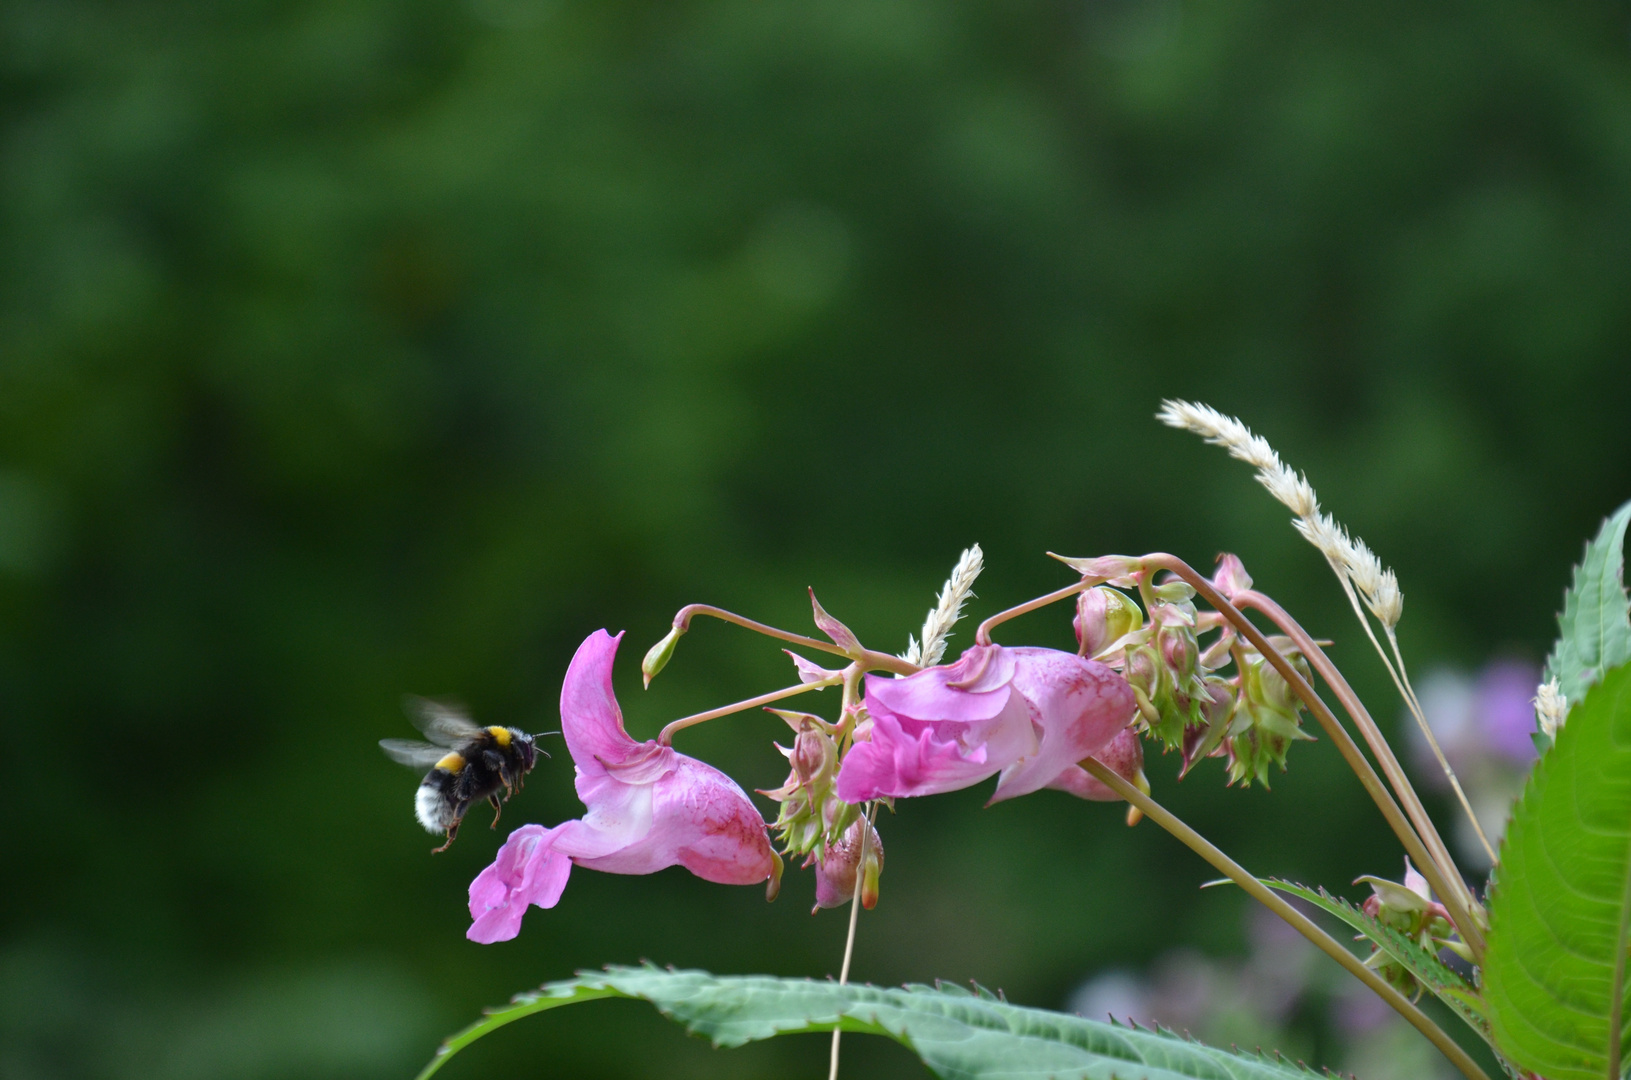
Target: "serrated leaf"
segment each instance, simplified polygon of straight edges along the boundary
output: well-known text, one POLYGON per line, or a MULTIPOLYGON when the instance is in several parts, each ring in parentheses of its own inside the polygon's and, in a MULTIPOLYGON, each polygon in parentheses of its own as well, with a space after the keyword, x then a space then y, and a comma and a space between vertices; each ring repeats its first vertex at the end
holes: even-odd
POLYGON ((1572 710, 1551 751, 1539 761, 1514 811, 1501 846, 1500 874, 1489 903, 1491 926, 1483 970, 1484 995, 1496 1044, 1513 1062, 1550 1080, 1611 1080, 1621 1075, 1631 1042, 1624 1001, 1628 932, 1631 922, 1631 665, 1611 670, 1572 710))
POLYGON ((1563 611, 1559 617, 1560 635, 1545 666, 1544 679, 1555 679, 1572 707, 1599 678, 1603 672, 1631 661, 1631 607, 1623 583, 1623 546, 1627 526, 1631 519, 1631 501, 1605 520, 1597 536, 1587 546, 1580 564, 1575 568, 1571 587, 1566 591, 1563 611))
POLYGON ((1140 1029, 1010 1004, 982 989, 917 986, 894 989, 762 976, 717 976, 701 971, 667 971, 650 967, 613 969, 543 986, 450 1038, 418 1080, 426 1080, 456 1052, 499 1027, 536 1012, 604 997, 631 998, 651 1002, 662 1014, 724 1048, 785 1034, 841 1030, 891 1037, 917 1054, 934 1075, 957 1080, 1226 1080, 1310 1080, 1318 1075, 1306 1067, 1262 1054, 1212 1048, 1169 1032, 1140 1029))
POLYGON ((1264 879, 1264 884, 1279 891, 1304 899, 1341 920, 1374 944, 1413 975, 1487 1042, 1494 1045, 1482 1004, 1474 986, 1432 952, 1343 899, 1332 895, 1322 888, 1317 889, 1278 879, 1264 879))

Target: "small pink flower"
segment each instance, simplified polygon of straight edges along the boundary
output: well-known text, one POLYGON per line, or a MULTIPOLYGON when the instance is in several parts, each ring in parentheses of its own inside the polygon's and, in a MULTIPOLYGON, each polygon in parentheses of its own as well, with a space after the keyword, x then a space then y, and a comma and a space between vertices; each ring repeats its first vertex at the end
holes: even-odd
POLYGON ((846 802, 857 803, 881 796, 906 797, 958 790, 997 774, 1000 778, 991 803, 1025 794, 1049 785, 1079 761, 1101 750, 1130 722, 1137 704, 1126 680, 1104 664, 1050 648, 971 646, 955 664, 929 668, 903 679, 867 676, 866 704, 872 723, 869 741, 856 743, 844 760, 837 782, 837 795, 846 802))
POLYGON ((754 884, 772 877, 778 869, 763 819, 737 784, 718 770, 651 740, 640 744, 627 734, 612 690, 611 669, 620 638, 601 630, 587 638, 575 654, 564 680, 561 702, 563 736, 576 766, 576 791, 589 810, 583 817, 549 828, 530 824, 513 831, 490 866, 470 884, 471 940, 487 943, 514 938, 528 906, 553 907, 564 889, 572 863, 609 873, 646 874, 678 864, 708 881, 724 884, 754 884))

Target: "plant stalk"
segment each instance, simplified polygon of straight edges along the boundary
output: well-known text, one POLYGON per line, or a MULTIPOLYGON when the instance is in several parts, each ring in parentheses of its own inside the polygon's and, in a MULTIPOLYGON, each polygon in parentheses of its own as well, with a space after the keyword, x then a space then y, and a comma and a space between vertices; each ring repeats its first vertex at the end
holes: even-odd
POLYGON ((1041 608, 1091 588, 1095 583, 1082 581, 994 614, 982 622, 977 629, 975 637, 976 643, 980 645, 991 645, 990 631, 996 626, 1018 616, 1041 608))
POLYGON ((896 656, 865 649, 856 657, 836 644, 778 629, 711 605, 693 604, 680 609, 671 625, 683 633, 689 631, 691 619, 697 615, 707 615, 773 638, 829 654, 861 661, 868 670, 884 670, 903 675, 913 674, 920 670, 918 666, 896 656))
MULTIPOLYGON (((1254 590, 1238 594, 1242 605, 1262 612, 1293 640, 1336 695, 1364 737, 1433 857, 1431 861, 1443 883, 1429 880, 1450 911, 1461 935, 1480 961, 1484 950, 1483 925, 1476 921, 1476 901, 1456 868, 1454 861, 1381 731, 1345 678, 1311 636, 1272 599, 1254 590)), ((1427 866, 1421 866, 1422 873, 1427 876, 1427 866)))
POLYGON ((750 709, 810 691, 820 690, 840 683, 844 677, 840 674, 813 683, 802 683, 714 709, 672 721, 662 729, 658 736, 658 741, 661 745, 670 746, 675 733, 686 728, 723 716, 750 709))
POLYGON ((1349 971, 1428 1038, 1469 1080, 1490 1080, 1467 1053, 1419 1009, 1326 932, 1173 814, 1096 759, 1089 758, 1080 763, 1082 767, 1200 856, 1349 971))
MULTIPOLYGON (((1469 906, 1470 896, 1446 851, 1442 863, 1429 849, 1336 716, 1295 668, 1269 643, 1265 635, 1203 575, 1174 555, 1156 552, 1142 558, 1146 570, 1168 569, 1192 586, 1210 605, 1223 614, 1277 671, 1321 724, 1372 798, 1409 854, 1441 898, 1462 936, 1477 957, 1481 957, 1485 946, 1481 926, 1475 922, 1469 906)), ((1346 708, 1370 719, 1349 686, 1308 635, 1298 627, 1299 643, 1315 666, 1339 694, 1346 708)), ((1378 757, 1395 761, 1384 739, 1378 757)), ((1293 626, 1297 625, 1275 604, 1274 608, 1293 626)))

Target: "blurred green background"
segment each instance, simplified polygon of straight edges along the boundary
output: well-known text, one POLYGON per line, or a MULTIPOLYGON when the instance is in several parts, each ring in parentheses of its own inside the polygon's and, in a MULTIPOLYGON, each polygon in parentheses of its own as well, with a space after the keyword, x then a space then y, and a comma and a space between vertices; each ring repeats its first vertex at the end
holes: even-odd
MULTIPOLYGON (((398 707, 404 691, 461 698, 480 720, 550 730, 565 662, 589 631, 628 629, 618 688, 637 737, 676 716, 786 684, 792 671, 771 641, 701 623, 652 690, 640 691, 637 659, 681 604, 703 600, 802 631, 808 585, 873 647, 901 650, 962 547, 985 546, 976 617, 1071 580, 1044 555, 1173 550, 1201 566, 1226 549, 1321 636, 1384 717, 1396 706, 1327 572, 1241 465, 1150 418, 1162 396, 1194 397, 1244 417, 1314 481, 1326 505, 1398 569, 1407 599, 1401 637, 1415 665, 1544 655, 1569 566, 1602 516, 1631 493, 1631 14, 1624 3, 1309 4, 1112 0, 996 4, 430 0, 210 4, 19 1, 0 5, 0 707, 7 828, 0 844, 0 1073, 9 1078, 404 1077, 481 1006, 579 967, 634 961, 821 976, 837 970, 845 913, 810 914, 811 876, 793 871, 779 903, 669 871, 650 879, 576 873, 558 909, 532 913, 513 944, 468 944, 463 889, 499 843, 479 809, 450 853, 438 856, 410 813, 415 777, 382 758, 376 739, 412 734, 398 707)), ((1150 825, 1126 829, 1119 809, 1047 792, 982 811, 983 789, 906 803, 882 825, 889 860, 879 907, 861 920, 856 976, 875 981, 977 978, 1023 1003, 1057 1007, 1094 971, 1142 965, 1176 944, 1219 956, 1244 948, 1240 898, 1195 888, 1210 870, 1150 825)), ((1172 759, 1151 761, 1156 792, 1254 870, 1332 884, 1400 868, 1381 821, 1324 741, 1298 746, 1274 792, 1225 790, 1216 762, 1177 786, 1172 759)), ((509 1028, 446 1076, 824 1076, 820 1037, 716 1053, 633 1005, 599 1005, 509 1028)), ((779 721, 744 714, 680 739, 752 788, 780 783, 779 721)), ((559 752, 506 810, 504 827, 577 815, 569 761, 559 752)), ((903 1050, 854 1038, 847 1077, 922 1075, 903 1050)), ((1008 639, 1066 645, 1064 612, 1015 624, 1008 639)))

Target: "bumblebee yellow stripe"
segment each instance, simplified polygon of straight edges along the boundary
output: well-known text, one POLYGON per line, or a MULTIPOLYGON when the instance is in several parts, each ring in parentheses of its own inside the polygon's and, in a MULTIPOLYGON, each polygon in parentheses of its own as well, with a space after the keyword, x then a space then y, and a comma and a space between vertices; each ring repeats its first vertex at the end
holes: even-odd
POLYGON ((507 728, 500 726, 491 726, 485 729, 492 736, 499 747, 504 748, 509 746, 511 742, 510 732, 507 728))
POLYGON ((446 755, 437 762, 435 767, 455 774, 465 766, 465 759, 461 754, 454 752, 446 755))

